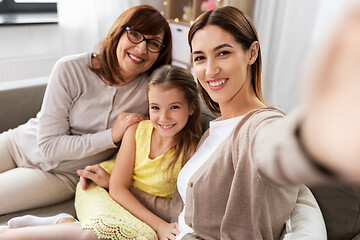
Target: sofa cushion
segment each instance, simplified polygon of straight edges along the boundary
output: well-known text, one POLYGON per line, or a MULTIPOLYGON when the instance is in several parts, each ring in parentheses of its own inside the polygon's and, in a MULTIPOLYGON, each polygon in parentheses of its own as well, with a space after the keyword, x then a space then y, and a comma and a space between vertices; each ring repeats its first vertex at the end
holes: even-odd
POLYGON ((67 213, 75 217, 74 199, 69 199, 69 200, 56 204, 44 207, 34 209, 26 210, 9 214, 7 214, 0 216, 0 226, 6 226, 8 221, 9 220, 14 217, 16 217, 26 215, 32 215, 44 217, 51 216, 61 213, 67 213))

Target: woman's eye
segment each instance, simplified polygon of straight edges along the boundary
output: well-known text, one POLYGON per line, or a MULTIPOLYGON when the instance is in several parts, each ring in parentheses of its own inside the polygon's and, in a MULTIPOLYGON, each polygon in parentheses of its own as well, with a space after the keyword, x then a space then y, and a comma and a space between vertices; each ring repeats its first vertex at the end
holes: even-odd
POLYGON ((151 110, 159 110, 159 107, 155 106, 153 106, 152 105, 151 110))
POLYGON ((149 41, 148 44, 157 49, 160 49, 161 47, 161 43, 158 42, 153 40, 154 41, 149 41))
POLYGON ((194 57, 193 61, 196 62, 196 61, 200 61, 206 58, 202 56, 196 56, 198 57, 194 57))
POLYGON ((176 105, 172 106, 171 105, 171 109, 179 109, 180 107, 176 105))
POLYGON ((220 51, 218 55, 220 56, 224 56, 229 54, 231 52, 227 51, 221 51, 221 53, 220 51))
POLYGON ((130 31, 130 35, 134 37, 135 38, 139 38, 140 36, 140 34, 138 32, 134 31, 130 31))

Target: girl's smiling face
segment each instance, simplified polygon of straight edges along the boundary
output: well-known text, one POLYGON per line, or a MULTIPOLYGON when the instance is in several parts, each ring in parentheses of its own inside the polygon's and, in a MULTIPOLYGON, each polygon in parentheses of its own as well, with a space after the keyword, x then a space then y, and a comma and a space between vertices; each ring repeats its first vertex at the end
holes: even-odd
POLYGON ((165 89, 160 86, 155 85, 151 86, 148 92, 149 106, 149 110, 150 120, 155 129, 159 132, 162 137, 173 137, 183 129, 187 123, 189 116, 192 115, 194 110, 189 106, 188 102, 185 98, 184 92, 176 88, 165 89))

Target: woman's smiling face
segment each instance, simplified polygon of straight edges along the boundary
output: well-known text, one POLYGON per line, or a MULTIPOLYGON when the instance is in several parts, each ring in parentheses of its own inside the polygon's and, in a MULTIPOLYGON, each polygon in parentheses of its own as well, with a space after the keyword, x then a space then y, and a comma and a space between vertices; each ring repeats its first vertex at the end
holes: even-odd
POLYGON ((246 81, 251 81, 251 74, 249 70, 251 64, 249 60, 250 58, 249 50, 244 50, 242 45, 238 42, 235 39, 230 33, 215 25, 208 25, 203 28, 198 30, 195 34, 191 42, 193 53, 192 51, 192 56, 194 67, 194 72, 203 88, 208 92, 212 100, 220 104, 228 102, 241 92, 242 87, 246 81))
MULTIPOLYGON (((130 41, 127 36, 126 31, 124 31, 119 40, 116 51, 117 55, 117 58, 120 70, 121 75, 125 81, 125 82, 129 82, 135 78, 140 74, 146 71, 151 68, 157 59, 160 53, 154 53, 149 51, 146 47, 146 40, 138 44, 135 44, 130 41)), ((162 42, 163 38, 163 34, 159 35, 145 35, 146 38, 156 39, 162 42)))

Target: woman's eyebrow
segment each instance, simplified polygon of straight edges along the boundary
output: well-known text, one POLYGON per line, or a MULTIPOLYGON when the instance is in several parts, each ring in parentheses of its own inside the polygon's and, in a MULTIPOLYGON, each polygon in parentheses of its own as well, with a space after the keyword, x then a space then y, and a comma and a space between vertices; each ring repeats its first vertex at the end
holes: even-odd
POLYGON ((228 47, 233 48, 230 44, 224 43, 226 44, 222 44, 214 48, 214 52, 215 51, 224 47, 228 47))
POLYGON ((195 51, 191 53, 193 54, 191 55, 198 54, 202 54, 204 52, 200 51, 195 51))
MULTIPOLYGON (((230 44, 224 43, 226 44, 222 44, 214 48, 214 51, 216 51, 222 48, 227 47, 233 48, 230 44)), ((191 54, 201 54, 204 52, 200 51, 195 51, 191 54)))

